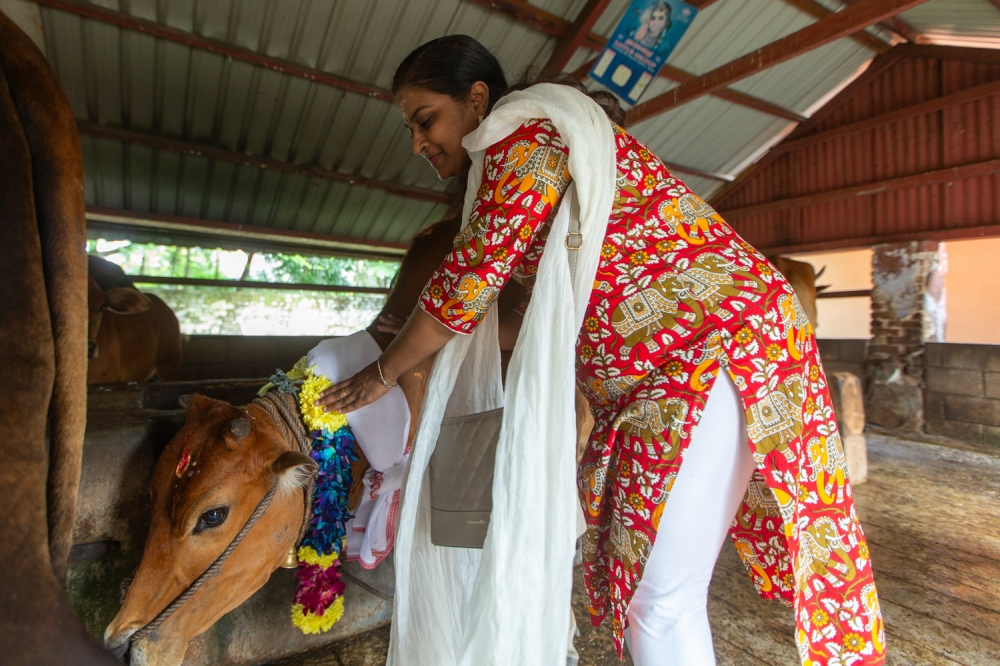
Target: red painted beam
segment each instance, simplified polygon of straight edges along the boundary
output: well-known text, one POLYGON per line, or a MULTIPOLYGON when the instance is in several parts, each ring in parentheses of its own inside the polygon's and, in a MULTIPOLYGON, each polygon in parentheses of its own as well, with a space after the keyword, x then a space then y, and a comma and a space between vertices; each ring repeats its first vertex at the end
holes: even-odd
POLYGON ((793 140, 788 140, 770 149, 777 155, 819 144, 835 138, 878 128, 902 120, 943 110, 995 95, 1000 95, 1000 80, 941 97, 899 109, 895 111, 793 140))
MULTIPOLYGON (((815 0, 784 0, 785 3, 795 7, 801 11, 819 20, 823 19, 833 14, 833 12, 815 0)), ((874 36, 863 29, 849 36, 850 38, 865 47, 879 54, 883 54, 891 48, 891 45, 874 36)))
POLYGON ((719 208, 718 212, 728 221, 822 204, 845 199, 864 197, 910 188, 996 174, 1000 172, 1000 158, 982 162, 879 181, 833 190, 819 192, 732 209, 719 208))
MULTIPOLYGON (((569 26, 569 21, 520 0, 468 0, 506 15, 528 26, 557 37, 564 35, 569 26)), ((727 89, 712 92, 711 95, 767 114, 797 122, 805 121, 805 117, 792 111, 753 96, 727 89)), ((678 82, 693 80, 697 76, 666 64, 661 70, 660 76, 678 82)), ((607 45, 607 39, 591 31, 581 46, 599 53, 607 45)), ((577 69, 573 74, 582 79, 589 73, 595 59, 577 69)), ((714 4, 715 0, 705 0, 693 4, 702 9, 714 4)))
POLYGON ((128 275, 134 283, 145 284, 158 284, 211 287, 225 287, 245 289, 260 289, 302 291, 315 291, 345 293, 374 294, 384 295, 390 292, 390 288, 298 283, 282 283, 236 280, 186 278, 163 276, 128 275))
MULTIPOLYGON (((766 101, 738 91, 727 88, 711 92, 713 96, 723 99, 737 105, 753 109, 766 114, 786 119, 792 122, 801 123, 808 119, 805 116, 766 101)), ((694 80, 696 76, 670 65, 664 65, 660 72, 659 76, 681 83, 694 80)), ((582 79, 587 76, 597 59, 595 56, 571 73, 578 78, 582 79)))
MULTIPOLYGON (((894 16, 879 23, 878 25, 895 33, 908 42, 919 44, 925 44, 930 43, 929 39, 900 17, 894 16)), ((845 3, 849 5, 857 4, 860 0, 844 0, 845 3)), ((1000 2, 1000 0, 989 0, 992 2, 1000 2)))
POLYGON ((222 41, 204 37, 155 22, 137 18, 128 14, 103 8, 80 0, 34 0, 38 4, 86 18, 155 37, 283 73, 359 94, 392 102, 394 98, 388 90, 342 77, 286 60, 276 58, 222 41))
POLYGON ((178 139, 77 121, 80 134, 137 145, 237 164, 319 179, 382 190, 400 196, 420 200, 446 204, 452 201, 451 195, 441 192, 349 174, 342 173, 313 165, 291 163, 268 157, 243 154, 225 149, 207 146, 178 139))
MULTIPOLYGON (((803 122, 808 119, 802 115, 756 97, 727 88, 723 88, 710 93, 714 96, 732 103, 756 110, 766 114, 782 118, 799 123, 803 122)), ((681 83, 692 81, 699 77, 667 64, 661 69, 660 76, 681 83)))
POLYGON ((394 260, 399 259, 408 248, 408 244, 348 237, 335 235, 234 223, 120 209, 114 209, 87 205, 86 212, 88 222, 164 230, 218 237, 249 239, 280 245, 313 248, 343 255, 375 258, 382 257, 394 260))
POLYGON ((552 54, 542 70, 546 72, 561 72, 566 66, 570 59, 583 44, 597 20, 605 10, 611 0, 588 0, 577 17, 560 38, 552 54))
POLYGON ((922 0, 868 0, 845 9, 729 63, 633 108, 629 113, 628 125, 634 124, 648 119, 765 70, 848 35, 926 1, 922 0))
POLYGON ((940 241, 949 241, 996 237, 1000 237, 1000 224, 993 225, 937 230, 865 236, 773 247, 758 250, 767 256, 803 253, 867 247, 880 244, 923 240, 940 241))

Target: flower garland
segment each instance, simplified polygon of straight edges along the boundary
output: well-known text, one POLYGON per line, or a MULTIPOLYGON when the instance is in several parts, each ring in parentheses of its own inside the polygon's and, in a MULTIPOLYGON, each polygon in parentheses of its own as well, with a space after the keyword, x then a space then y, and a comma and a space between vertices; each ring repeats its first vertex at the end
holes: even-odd
POLYGON ((293 624, 306 634, 317 634, 327 631, 342 617, 344 610, 344 584, 340 579, 341 556, 346 542, 346 524, 351 518, 348 508, 348 495, 352 485, 351 465, 358 457, 355 451, 355 439, 343 414, 337 411, 327 412, 315 402, 331 383, 325 376, 314 374, 314 367, 307 366, 307 357, 302 357, 288 374, 278 371, 261 391, 261 396, 272 388, 288 393, 297 393, 300 412, 312 440, 311 458, 320 466, 316 478, 310 527, 297 553, 299 562, 296 574, 297 584, 291 612, 293 624))

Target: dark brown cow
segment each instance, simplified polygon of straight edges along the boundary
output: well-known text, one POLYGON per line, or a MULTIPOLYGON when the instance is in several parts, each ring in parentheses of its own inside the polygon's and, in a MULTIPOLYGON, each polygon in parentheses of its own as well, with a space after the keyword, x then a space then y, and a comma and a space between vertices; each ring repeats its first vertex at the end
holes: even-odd
POLYGON ((86 269, 83 170, 79 139, 70 106, 43 54, 13 22, 0 12, 0 247, 5 255, 0 260, 0 478, 3 499, 0 520, 0 661, 12 664, 102 665, 115 663, 88 635, 70 608, 62 588, 72 536, 86 415, 86 269))
POLYGON ((91 256, 89 261, 90 271, 88 298, 89 318, 87 383, 144 382, 154 377, 164 381, 180 379, 182 359, 182 338, 177 318, 167 305, 157 296, 139 292, 120 268, 102 259, 91 256))

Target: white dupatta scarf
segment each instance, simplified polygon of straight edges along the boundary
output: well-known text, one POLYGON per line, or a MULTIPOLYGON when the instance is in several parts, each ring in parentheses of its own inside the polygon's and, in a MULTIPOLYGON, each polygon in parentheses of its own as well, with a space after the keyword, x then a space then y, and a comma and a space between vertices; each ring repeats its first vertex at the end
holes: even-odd
POLYGON ((467 224, 481 182, 485 151, 532 118, 549 118, 569 148, 569 169, 573 180, 554 219, 517 344, 508 369, 506 392, 502 389, 495 305, 471 336, 456 336, 439 352, 430 377, 405 486, 395 550, 396 584, 388 664, 392 666, 554 666, 566 663, 578 502, 576 486, 575 345, 590 296, 615 192, 616 180, 615 142, 610 122, 596 102, 573 88, 555 84, 540 84, 502 98, 482 125, 462 141, 472 160, 462 224, 467 224), (491 520, 483 551, 431 545, 428 466, 443 418, 493 409, 505 405, 495 469, 491 520), (573 281, 565 245, 574 196, 578 197, 579 225, 583 238, 573 281))

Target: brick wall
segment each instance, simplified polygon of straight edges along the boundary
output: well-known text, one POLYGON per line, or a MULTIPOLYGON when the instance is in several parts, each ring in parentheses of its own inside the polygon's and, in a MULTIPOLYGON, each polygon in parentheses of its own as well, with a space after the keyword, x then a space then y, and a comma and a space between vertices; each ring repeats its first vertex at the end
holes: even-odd
POLYGON ((925 416, 927 432, 979 445, 1000 448, 1000 345, 948 344, 927 343, 926 348, 926 393, 925 416))
POLYGON ((317 344, 331 336, 245 336, 191 335, 185 342, 182 380, 254 378, 269 377, 278 368, 288 370, 304 355, 317 344))

